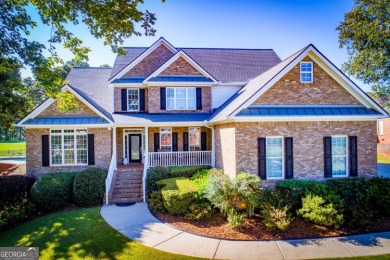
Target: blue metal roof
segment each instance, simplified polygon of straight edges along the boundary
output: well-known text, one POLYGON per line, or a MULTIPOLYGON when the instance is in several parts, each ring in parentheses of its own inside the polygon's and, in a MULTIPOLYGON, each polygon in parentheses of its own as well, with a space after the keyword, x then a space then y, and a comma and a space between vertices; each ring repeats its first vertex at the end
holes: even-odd
POLYGON ((106 120, 102 118, 96 117, 42 117, 38 118, 30 119, 23 123, 23 125, 77 125, 100 124, 108 124, 110 123, 106 120))
POLYGON ((112 82, 113 83, 142 83, 144 81, 146 77, 125 77, 123 78, 117 79, 112 82))
POLYGON ((367 108, 363 106, 332 106, 326 105, 328 106, 263 106, 249 107, 240 111, 236 116, 357 116, 376 115, 380 115, 380 113, 373 109, 367 108))
POLYGON ((201 76, 174 76, 168 75, 170 76, 159 76, 149 79, 149 82, 213 82, 213 80, 209 78, 201 76))

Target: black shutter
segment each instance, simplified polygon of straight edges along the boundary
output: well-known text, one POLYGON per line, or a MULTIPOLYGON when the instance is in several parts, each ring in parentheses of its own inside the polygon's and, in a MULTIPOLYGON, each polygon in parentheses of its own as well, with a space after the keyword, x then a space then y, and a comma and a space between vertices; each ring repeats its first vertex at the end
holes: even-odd
POLYGON ((145 111, 145 89, 140 89, 139 92, 139 97, 140 107, 140 111, 145 111))
POLYGON ((293 138, 291 137, 286 137, 285 140, 285 178, 288 179, 293 179, 293 138))
POLYGON ((201 132, 201 149, 202 151, 206 151, 207 149, 207 137, 206 132, 201 132))
POLYGON ((178 151, 178 134, 176 133, 172 133, 172 151, 178 151))
POLYGON ((162 110, 166 110, 166 89, 165 87, 161 87, 160 90, 160 109, 162 110))
POLYGON ((42 135, 42 166, 45 167, 50 166, 50 156, 49 139, 49 135, 42 135))
POLYGON ((332 143, 331 137, 325 137, 323 138, 324 146, 324 176, 325 178, 329 178, 332 177, 332 146, 331 141, 332 143))
POLYGON ((202 110, 202 88, 196 88, 196 109, 198 110, 202 110))
POLYGON ((358 176, 358 167, 357 148, 357 136, 349 136, 349 161, 350 167, 349 172, 349 176, 354 177, 358 176))
POLYGON ((121 110, 123 111, 127 111, 127 89, 121 89, 121 110))
POLYGON ((160 148, 160 134, 158 133, 154 133, 154 152, 158 152, 158 151, 160 148))
POLYGON ((183 151, 189 151, 188 136, 188 132, 184 132, 183 135, 183 151))
POLYGON ((88 165, 95 165, 95 157, 94 140, 94 134, 88 134, 88 165))
POLYGON ((262 180, 266 180, 266 138, 260 137, 262 138, 258 138, 258 172, 259 176, 262 180))

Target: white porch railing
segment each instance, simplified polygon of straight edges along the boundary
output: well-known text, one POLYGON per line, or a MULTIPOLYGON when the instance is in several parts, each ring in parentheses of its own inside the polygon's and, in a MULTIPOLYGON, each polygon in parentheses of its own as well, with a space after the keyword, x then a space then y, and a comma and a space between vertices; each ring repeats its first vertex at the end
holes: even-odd
POLYGON ((115 156, 113 155, 112 157, 108 171, 108 173, 105 182, 105 190, 106 204, 110 203, 109 202, 108 200, 109 196, 109 193, 111 186, 112 181, 115 169, 116 164, 115 161, 115 156))
POLYGON ((163 166, 177 166, 200 165, 212 165, 212 151, 182 151, 180 152, 149 152, 148 161, 148 167, 163 166))

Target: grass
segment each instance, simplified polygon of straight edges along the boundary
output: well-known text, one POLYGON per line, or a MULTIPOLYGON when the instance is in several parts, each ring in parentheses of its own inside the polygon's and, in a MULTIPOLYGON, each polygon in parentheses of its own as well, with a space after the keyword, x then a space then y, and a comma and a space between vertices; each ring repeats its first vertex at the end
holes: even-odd
POLYGON ((390 157, 387 156, 383 154, 378 153, 377 156, 377 162, 379 163, 390 164, 390 157))
POLYGON ((21 150, 23 153, 24 155, 26 148, 26 142, 24 141, 11 141, 7 142, 1 142, 0 145, 0 156, 6 156, 8 155, 10 150, 14 151, 14 153, 16 153, 21 150))
POLYGON ((167 253, 143 245, 127 238, 112 228, 102 219, 99 208, 82 209, 55 213, 32 221, 24 224, 16 228, 0 234, 0 246, 26 246, 24 247, 35 246, 40 248, 40 259, 189 259, 189 257, 167 253))

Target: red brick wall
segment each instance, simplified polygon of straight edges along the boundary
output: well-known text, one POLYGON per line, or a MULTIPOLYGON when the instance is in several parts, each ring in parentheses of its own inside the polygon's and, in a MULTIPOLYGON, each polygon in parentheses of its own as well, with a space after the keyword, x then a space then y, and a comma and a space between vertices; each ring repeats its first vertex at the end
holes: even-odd
POLYGON ((126 77, 137 76, 142 76, 146 77, 156 70, 167 61, 174 55, 168 48, 163 45, 161 45, 158 47, 151 53, 140 62, 122 77, 126 77))
POLYGON ((346 135, 357 136, 358 140, 358 160, 359 176, 370 177, 377 176, 376 121, 366 121, 364 122, 268 122, 227 124, 216 126, 216 163, 217 167, 229 171, 231 176, 231 168, 235 169, 236 173, 243 171, 258 174, 257 137, 278 136, 293 137, 294 161, 294 177, 304 179, 323 179, 323 137, 334 135, 346 135), (236 154, 236 158, 231 158, 234 151, 233 147, 228 150, 222 148, 230 146, 235 146, 236 154), (223 134, 222 129, 230 129, 223 134), (235 167, 233 163, 234 159, 236 162, 235 167), (218 135, 226 137, 224 139, 218 135))
POLYGON ((202 110, 160 110, 160 87, 158 86, 151 86, 149 87, 148 98, 148 109, 149 113, 201 113, 199 112, 207 113, 211 111, 211 87, 207 87, 205 86, 201 87, 202 89, 202 110))
POLYGON ((234 122, 233 123, 218 125, 214 126, 215 140, 215 154, 216 168, 223 169, 225 174, 227 174, 233 179, 236 175, 236 157, 237 159, 236 152, 236 131, 234 122))
POLYGON ((185 58, 180 57, 161 73, 160 75, 203 75, 184 59, 185 58))
POLYGON ((78 108, 78 109, 71 111, 69 111, 59 112, 58 107, 58 102, 56 101, 47 108, 41 113, 40 112, 39 116, 48 116, 67 115, 90 115, 94 116, 98 115, 82 102, 79 99, 75 98, 75 104, 77 104, 78 108))
MULTIPOLYGON (((122 111, 121 102, 121 88, 116 88, 118 87, 114 88, 114 101, 115 99, 114 106, 114 112, 124 112, 122 111)), ((148 90, 146 87, 145 92, 145 111, 148 111, 148 90)))
POLYGON ((50 135, 50 129, 26 129, 26 170, 27 174, 31 174, 35 176, 40 176, 47 173, 59 172, 74 171, 79 171, 89 167, 99 167, 108 169, 111 160, 112 142, 112 135, 111 131, 106 128, 88 128, 88 134, 94 134, 95 156, 95 165, 91 166, 64 166, 42 167, 42 152, 41 145, 42 135, 50 135))
POLYGON ((273 86, 253 103, 258 105, 267 104, 361 104, 351 95, 309 57, 305 57, 303 61, 313 61, 313 69, 314 79, 313 83, 300 83, 300 65, 299 63, 293 68, 273 86))

